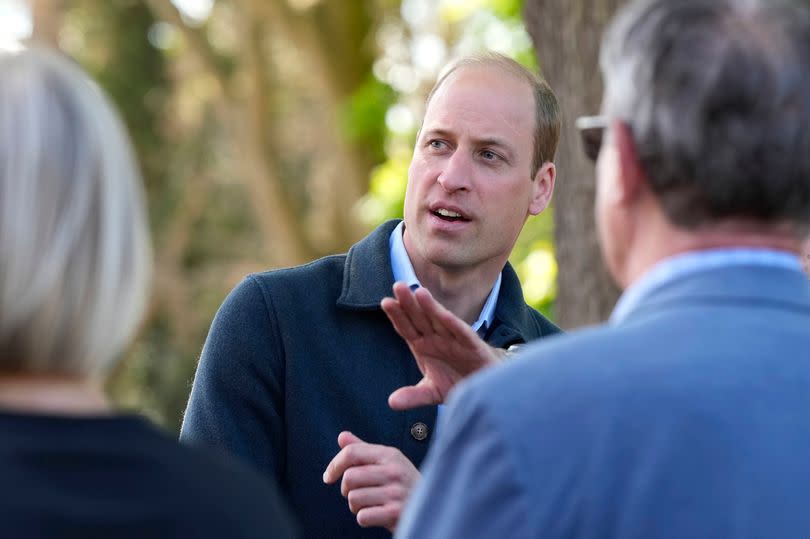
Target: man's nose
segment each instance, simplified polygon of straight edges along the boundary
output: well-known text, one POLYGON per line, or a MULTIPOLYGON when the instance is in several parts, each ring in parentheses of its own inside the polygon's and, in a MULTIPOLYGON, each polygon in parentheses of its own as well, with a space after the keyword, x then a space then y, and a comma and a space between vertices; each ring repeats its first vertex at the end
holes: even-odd
POLYGON ((445 163, 443 170, 439 174, 437 181, 442 186, 445 191, 450 192, 470 189, 471 160, 461 150, 456 150, 445 163))

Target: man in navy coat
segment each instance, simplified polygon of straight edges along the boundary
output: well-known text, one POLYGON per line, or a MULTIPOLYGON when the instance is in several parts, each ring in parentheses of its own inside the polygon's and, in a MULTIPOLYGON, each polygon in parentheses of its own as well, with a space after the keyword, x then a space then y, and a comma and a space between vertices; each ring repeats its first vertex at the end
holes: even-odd
POLYGON ((781 0, 643 0, 630 3, 612 23, 602 44, 603 116, 581 121, 588 150, 598 155, 596 213, 601 250, 612 274, 625 291, 607 324, 527 346, 515 361, 473 377, 455 390, 423 469, 424 475, 400 521, 397 537, 486 538, 810 538, 810 288, 797 254, 810 225, 810 7, 804 2, 781 0))
POLYGON ((475 369, 497 361, 494 351, 559 332, 555 326, 524 302, 519 281, 507 259, 527 218, 542 211, 551 199, 555 178, 554 158, 560 127, 557 100, 548 85, 514 61, 497 54, 462 59, 440 79, 430 96, 409 172, 403 220, 386 222, 343 255, 330 256, 299 267, 251 275, 233 290, 216 315, 203 351, 182 428, 182 440, 216 447, 238 456, 280 483, 307 537, 386 537, 395 528, 404 502, 419 475, 418 468, 433 437, 438 402, 419 393, 427 387, 409 349, 381 308, 381 301, 392 293, 392 285, 427 289, 476 336, 469 349, 478 351, 475 369), (402 412, 399 397, 428 406, 402 412), (396 394, 389 408, 388 395, 402 386, 413 386, 396 394))

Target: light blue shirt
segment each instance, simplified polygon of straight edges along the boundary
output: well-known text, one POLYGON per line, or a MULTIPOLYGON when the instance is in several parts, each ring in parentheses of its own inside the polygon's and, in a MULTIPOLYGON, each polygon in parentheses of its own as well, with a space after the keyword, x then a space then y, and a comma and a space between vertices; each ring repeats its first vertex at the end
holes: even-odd
MULTIPOLYGON (((404 225, 404 220, 393 231, 389 240, 391 261, 394 280, 406 283, 412 290, 421 286, 404 245, 403 235, 404 225)), ((493 322, 496 304, 503 276, 499 274, 478 318, 471 326, 482 338, 493 322)))
POLYGON ((619 324, 639 304, 643 302, 645 296, 670 282, 693 273, 717 268, 733 266, 758 266, 779 267, 802 272, 801 266, 797 255, 789 252, 762 248, 724 248, 692 252, 668 258, 656 264, 622 294, 610 317, 610 324, 619 324))
MULTIPOLYGON (((404 220, 392 232, 389 240, 391 261, 394 280, 406 283, 412 290, 421 286, 407 252, 403 241, 404 220)), ((473 330, 477 332, 482 339, 488 329, 492 324, 498 296, 503 276, 499 273, 498 277, 488 297, 478 318, 471 326, 473 330)), ((445 405, 438 405, 437 412, 437 422, 443 411, 445 405)))

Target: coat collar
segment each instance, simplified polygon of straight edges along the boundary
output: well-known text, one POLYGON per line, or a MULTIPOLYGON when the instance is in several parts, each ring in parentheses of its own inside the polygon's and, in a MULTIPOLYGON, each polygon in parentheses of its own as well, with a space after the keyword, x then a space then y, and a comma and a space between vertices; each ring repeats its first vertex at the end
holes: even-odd
POLYGON ((341 293, 337 301, 339 307, 358 310, 371 310, 380 309, 380 303, 383 298, 391 296, 394 281, 390 257, 389 238, 393 230, 401 220, 388 220, 378 227, 367 236, 350 248, 347 254, 344 267, 343 280, 341 293))
POLYGON ((810 312, 810 285, 806 276, 799 271, 778 267, 756 266, 732 266, 732 267, 708 269, 678 278, 650 292, 633 308, 629 310, 621 323, 636 320, 643 316, 658 312, 674 306, 693 305, 747 305, 766 304, 810 312))
POLYGON ((520 282, 516 273, 511 264, 507 262, 502 272, 502 283, 495 311, 495 323, 487 341, 495 347, 500 347, 508 343, 513 343, 518 339, 524 342, 527 340, 522 329, 532 327, 535 323, 532 316, 531 308, 525 303, 520 282))
MULTIPOLYGON (((390 257, 389 238, 394 228, 399 224, 400 219, 386 221, 349 250, 345 261, 342 290, 337 302, 338 307, 357 310, 373 310, 380 309, 380 303, 383 298, 391 296, 394 281, 390 257)), ((533 321, 529 307, 525 304, 519 279, 511 265, 507 262, 503 270, 501 288, 496 306, 493 340, 505 340, 514 339, 515 334, 523 333, 517 328, 531 327, 533 321)))

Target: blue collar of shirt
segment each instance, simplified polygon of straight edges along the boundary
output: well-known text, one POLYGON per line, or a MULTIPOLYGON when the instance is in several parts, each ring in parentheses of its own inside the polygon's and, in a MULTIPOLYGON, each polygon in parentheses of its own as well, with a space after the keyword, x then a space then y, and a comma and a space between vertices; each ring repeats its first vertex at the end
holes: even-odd
POLYGON ((618 324, 652 292, 670 282, 691 274, 707 270, 725 267, 748 265, 775 267, 780 267, 801 272, 801 267, 797 255, 788 252, 762 248, 725 248, 692 252, 667 258, 656 264, 622 294, 610 317, 610 324, 618 324))
MULTIPOLYGON (((404 225, 404 220, 392 232, 389 239, 390 255, 394 280, 404 282, 413 289, 421 286, 404 245, 403 235, 404 225)), ((491 326, 494 319, 494 314, 503 275, 499 274, 478 318, 472 325, 472 329, 481 335, 491 326)))

